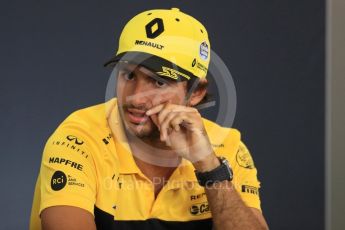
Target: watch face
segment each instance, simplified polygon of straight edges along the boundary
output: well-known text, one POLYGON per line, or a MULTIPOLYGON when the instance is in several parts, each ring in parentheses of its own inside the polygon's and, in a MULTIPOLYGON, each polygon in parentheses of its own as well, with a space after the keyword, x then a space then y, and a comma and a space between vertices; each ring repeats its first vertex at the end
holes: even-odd
POLYGON ((228 160, 226 158, 222 157, 223 158, 220 158, 221 161, 225 166, 226 164, 226 168, 227 167, 230 178, 230 182, 233 178, 233 172, 228 160))
POLYGON ((222 163, 228 166, 229 167, 230 167, 229 162, 226 158, 222 157, 220 157, 220 159, 221 163, 222 163))

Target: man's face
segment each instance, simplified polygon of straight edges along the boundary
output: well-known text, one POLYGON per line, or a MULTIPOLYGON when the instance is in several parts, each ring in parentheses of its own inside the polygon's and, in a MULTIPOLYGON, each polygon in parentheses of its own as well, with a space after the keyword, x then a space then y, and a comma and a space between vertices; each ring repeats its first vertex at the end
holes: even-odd
POLYGON ((178 82, 164 78, 159 78, 153 73, 146 68, 138 65, 119 63, 119 70, 117 78, 117 92, 118 104, 123 121, 127 130, 136 136, 142 138, 146 137, 159 139, 159 133, 158 129, 151 119, 156 119, 155 115, 152 117, 145 116, 145 112, 154 106, 164 103, 169 102, 173 104, 183 104, 187 91, 187 82, 178 82))

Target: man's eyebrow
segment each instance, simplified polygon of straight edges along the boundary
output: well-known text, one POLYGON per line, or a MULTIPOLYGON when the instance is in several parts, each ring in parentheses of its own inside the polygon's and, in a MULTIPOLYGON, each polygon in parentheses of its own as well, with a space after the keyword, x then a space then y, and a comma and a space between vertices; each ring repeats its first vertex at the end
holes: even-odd
POLYGON ((156 74, 149 76, 150 77, 157 81, 162 82, 168 84, 170 84, 175 81, 171 81, 162 77, 161 77, 156 74))
POLYGON ((134 69, 130 69, 128 66, 122 65, 120 67, 119 65, 119 70, 122 71, 130 72, 134 72, 134 69))
POLYGON ((122 70, 130 72, 134 72, 135 70, 135 69, 139 66, 135 65, 132 67, 130 67, 129 63, 125 61, 121 61, 121 59, 118 63, 118 69, 121 70, 122 70))

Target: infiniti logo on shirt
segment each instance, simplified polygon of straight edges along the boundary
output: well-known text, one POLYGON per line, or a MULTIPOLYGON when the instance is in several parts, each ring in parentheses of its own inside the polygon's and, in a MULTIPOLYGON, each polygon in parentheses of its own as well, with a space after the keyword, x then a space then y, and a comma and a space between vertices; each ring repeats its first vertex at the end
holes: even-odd
POLYGON ((67 138, 67 140, 71 141, 75 141, 73 142, 78 145, 82 145, 84 142, 76 137, 77 136, 69 135, 65 138, 67 138))

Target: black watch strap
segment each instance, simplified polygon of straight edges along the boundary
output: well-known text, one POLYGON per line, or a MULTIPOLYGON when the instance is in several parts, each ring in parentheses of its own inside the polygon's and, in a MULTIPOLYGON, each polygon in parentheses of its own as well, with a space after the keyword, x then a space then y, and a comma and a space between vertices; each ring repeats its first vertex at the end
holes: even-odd
POLYGON ((196 169, 195 172, 196 176, 200 185, 206 187, 204 186, 209 186, 216 182, 220 182, 226 180, 231 181, 233 177, 233 173, 231 168, 228 162, 225 158, 219 157, 218 158, 220 161, 220 166, 210 171, 206 172, 198 172, 196 169))

